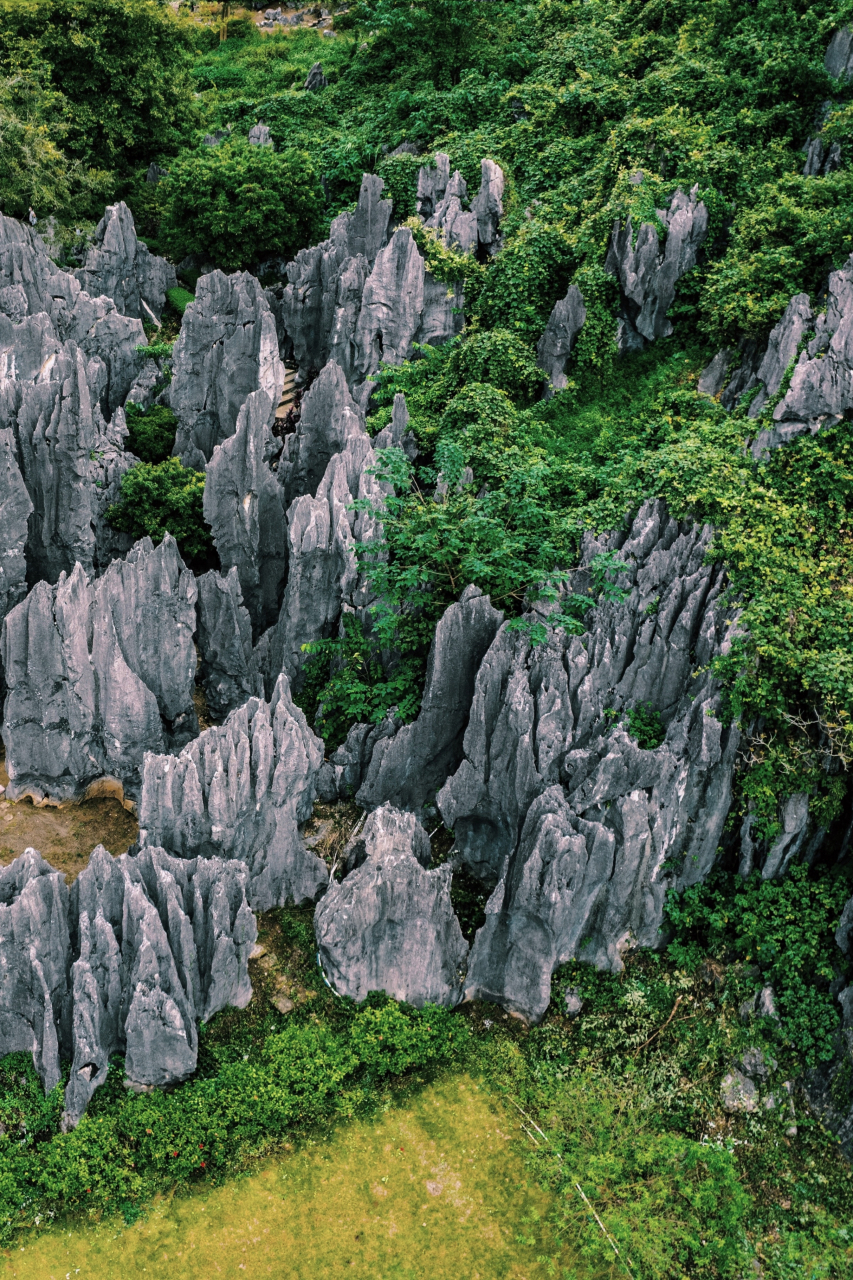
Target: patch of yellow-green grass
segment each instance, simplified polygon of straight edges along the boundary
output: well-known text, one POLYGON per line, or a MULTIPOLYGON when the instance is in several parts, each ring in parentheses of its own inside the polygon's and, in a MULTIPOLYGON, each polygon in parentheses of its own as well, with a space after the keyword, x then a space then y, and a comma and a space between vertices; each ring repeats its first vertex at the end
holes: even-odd
POLYGON ((544 1222, 550 1198, 527 1174, 516 1123, 475 1080, 454 1075, 426 1088, 403 1108, 388 1111, 377 1120, 340 1126, 327 1137, 213 1191, 155 1201, 145 1219, 129 1228, 112 1220, 98 1226, 56 1230, 4 1255, 1 1275, 27 1280, 134 1280, 140 1277, 174 1280, 237 1280, 272 1277, 294 1280, 331 1280, 338 1276, 365 1280, 538 1280, 548 1273, 536 1256, 557 1251, 544 1222))

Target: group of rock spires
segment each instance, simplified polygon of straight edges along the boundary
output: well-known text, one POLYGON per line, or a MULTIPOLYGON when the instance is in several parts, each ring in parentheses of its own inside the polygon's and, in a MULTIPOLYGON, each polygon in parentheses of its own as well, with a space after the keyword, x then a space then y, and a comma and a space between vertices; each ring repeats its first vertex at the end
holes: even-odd
MULTIPOLYGON (((371 589, 360 572, 355 546, 379 537, 384 485, 375 477, 377 448, 417 453, 402 395, 388 427, 371 441, 364 419, 379 361, 404 361, 416 342, 445 342, 463 327, 463 289, 433 279, 408 227, 397 227, 380 179, 366 174, 355 211, 335 218, 327 242, 299 252, 283 289, 265 291, 250 273, 203 275, 184 317, 167 390, 145 375, 143 317, 157 321, 175 273, 138 241, 126 206, 108 207, 82 268, 59 271, 32 230, 0 218, 0 636, 9 797, 71 802, 110 789, 139 811, 139 845, 116 860, 99 848, 69 894, 61 877, 30 850, 0 872, 0 1053, 29 1048, 48 1089, 71 1058, 65 1122, 74 1124, 104 1076, 110 1053, 124 1052, 128 1079, 141 1088, 182 1080, 195 1068, 196 1021, 251 997, 247 965, 258 910, 313 901, 319 961, 334 988, 359 1000, 376 988, 417 1004, 485 997, 530 1021, 544 1015, 554 968, 574 956, 617 970, 629 949, 659 942, 665 891, 704 879, 722 842, 740 839, 741 868, 781 876, 795 857, 814 856, 825 834, 810 827, 808 796, 793 796, 782 815, 782 836, 769 848, 726 830, 739 730, 725 721, 710 666, 730 645, 738 620, 721 604, 725 570, 706 560, 713 529, 673 519, 661 502, 647 502, 622 529, 585 541, 569 590, 591 598, 584 636, 568 635, 539 604, 528 615, 547 638, 536 646, 470 585, 437 624, 418 719, 357 725, 329 756, 295 703, 307 643, 336 634, 346 611, 370 624, 371 589), (149 403, 156 394, 177 416, 176 456, 206 473, 204 508, 221 567, 195 578, 171 538, 133 545, 104 519, 133 456, 126 451, 125 402, 149 403), (353 796, 368 815, 335 880, 301 835, 315 803, 353 796), (451 877, 462 865, 489 890, 486 918, 469 949, 451 905, 451 877), (283 441, 273 430, 288 360, 296 364, 304 392, 298 421, 283 441), (661 741, 641 748, 630 732, 630 711, 640 704, 660 717, 661 741), (435 866, 424 821, 437 812, 456 840, 449 859, 435 866), (619 599, 595 599, 596 560, 617 552, 619 599), (192 695, 198 678, 215 725, 200 733, 192 695)), ((696 189, 675 192, 656 227, 614 224, 605 266, 620 284, 619 347, 628 351, 671 332, 667 310, 707 236, 708 213, 696 189)), ((853 261, 830 278, 830 302, 756 451, 853 410, 853 261)), ((418 216, 461 254, 499 252, 504 174, 485 159, 476 197, 442 154, 418 176, 418 216)), ((720 352, 699 387, 731 405, 749 388, 772 397, 813 318, 810 299, 797 295, 763 351, 720 352)), ((547 391, 559 389, 587 308, 575 284, 555 307, 537 349, 547 391)))

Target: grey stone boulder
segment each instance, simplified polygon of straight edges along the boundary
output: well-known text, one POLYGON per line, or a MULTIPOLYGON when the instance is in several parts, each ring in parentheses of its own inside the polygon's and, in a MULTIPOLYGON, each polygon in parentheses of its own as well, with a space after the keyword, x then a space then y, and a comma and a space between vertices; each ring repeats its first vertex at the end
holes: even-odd
POLYGON ((340 884, 333 883, 316 908, 314 924, 320 964, 334 990, 359 1002, 372 991, 384 991, 393 997, 420 1007, 427 1003, 453 1007, 461 997, 468 948, 450 902, 451 864, 429 871, 429 840, 413 815, 385 806, 369 815, 362 834, 363 860, 340 884))
POLYGON ((181 331, 173 350, 173 372, 169 402, 179 421, 173 453, 187 466, 203 470, 215 447, 235 433, 240 410, 252 392, 265 391, 272 406, 270 425, 284 385, 284 368, 280 359, 275 318, 258 280, 245 271, 227 276, 217 270, 199 279, 195 299, 185 310, 181 331))
POLYGON ((429 655, 423 700, 417 719, 390 738, 381 739, 375 745, 367 772, 356 798, 362 808, 373 809, 388 802, 399 809, 420 812, 456 770, 463 759, 463 739, 472 702, 477 672, 503 621, 503 614, 492 607, 488 598, 472 585, 463 592, 458 603, 449 606, 439 621, 429 655))
POLYGON ((401 227, 396 230, 388 244, 377 256, 373 269, 366 281, 355 337, 357 351, 356 372, 360 382, 378 369, 381 359, 393 364, 400 363, 411 355, 412 344, 420 327, 424 303, 424 260, 420 255, 409 228, 401 227))
POLYGON ((661 503, 645 503, 628 531, 596 541, 588 536, 572 590, 588 585, 588 566, 600 551, 614 548, 629 567, 620 577, 627 598, 593 606, 583 638, 548 626, 549 608, 533 614, 548 627, 548 641, 533 648, 524 634, 502 627, 479 667, 460 766, 437 795, 444 825, 453 830, 463 859, 493 891, 470 957, 467 994, 494 999, 531 1021, 540 1018, 546 1007, 554 967, 577 955, 603 968, 620 969, 625 949, 658 943, 666 889, 702 881, 713 864, 731 800, 732 777, 739 736, 736 728, 721 723, 719 693, 707 669, 730 642, 726 618, 718 603, 724 580, 720 567, 704 563, 713 530, 672 520, 661 503), (659 713, 665 738, 655 749, 640 749, 621 718, 637 704, 659 713))
POLYGON ((205 693, 207 706, 214 720, 221 720, 251 697, 263 695, 263 684, 252 663, 252 632, 250 616, 243 605, 236 567, 232 567, 226 575, 212 570, 197 579, 198 597, 198 650, 200 661, 200 677, 205 693))
POLYGON ((167 1086, 185 1079, 196 1067, 198 1041, 196 1026, 227 1006, 245 1007, 252 995, 247 962, 257 936, 256 922, 246 900, 247 870, 242 864, 214 859, 177 860, 159 849, 146 848, 135 857, 114 858, 99 845, 70 891, 75 960, 72 967, 72 1027, 73 1059, 65 1095, 64 1128, 77 1124, 96 1088, 105 1081, 111 1054, 124 1052, 127 1081, 134 1086, 167 1086))
POLYGON ((70 1040, 69 997, 69 973, 70 957, 67 890, 63 876, 48 865, 34 849, 28 849, 7 867, 0 867, 0 1058, 12 1052, 31 1052, 35 1068, 47 1093, 61 1081, 61 1059, 67 1056, 70 1040))
POLYGON ((418 172, 416 199, 416 207, 418 215, 425 223, 433 217, 438 206, 444 197, 450 178, 450 158, 446 153, 440 152, 435 155, 433 164, 421 166, 418 172))
POLYGON ((230 714, 223 725, 206 730, 177 756, 146 754, 139 811, 141 847, 161 847, 178 858, 213 857, 244 862, 249 871, 248 896, 254 910, 264 910, 293 901, 297 904, 315 900, 329 878, 324 863, 304 847, 298 828, 311 816, 319 771, 323 761, 323 744, 312 734, 301 711, 292 702, 287 677, 280 676, 269 704, 255 697, 230 714))
POLYGON ((337 799, 352 799, 360 787, 367 772, 378 743, 395 735, 402 727, 403 723, 393 710, 378 724, 359 723, 351 727, 344 743, 334 750, 322 767, 318 780, 321 798, 333 803, 337 799))
POLYGON ((192 696, 196 660, 192 640, 195 624, 196 586, 169 535, 157 549, 145 538, 123 562, 116 562, 104 576, 92 584, 79 564, 53 587, 42 581, 6 617, 0 637, 0 648, 7 686, 3 731, 10 782, 6 792, 12 800, 29 794, 38 803, 46 797, 59 801, 79 800, 110 781, 119 794, 137 795, 144 751, 178 746, 198 731, 192 696))
POLYGON ((657 230, 652 223, 642 223, 633 245, 634 233, 630 216, 624 227, 618 220, 614 223, 604 268, 618 279, 622 301, 622 313, 619 339, 620 351, 672 334, 672 325, 666 314, 674 299, 676 283, 696 264, 698 253, 708 234, 708 209, 698 198, 698 185, 687 194, 678 188, 667 210, 657 209, 657 216, 667 229, 666 242, 662 252, 657 230))
POLYGON ((576 285, 571 285, 565 297, 556 303, 537 347, 537 364, 547 377, 546 393, 549 397, 555 391, 564 390, 567 385, 566 363, 571 353, 578 335, 586 319, 586 309, 581 292, 576 285))
POLYGON ((31 228, 0 214, 0 301, 4 312, 17 323, 27 316, 34 317, 44 312, 49 318, 59 343, 74 342, 88 358, 97 357, 102 363, 106 374, 101 388, 102 408, 106 417, 123 403, 141 365, 141 358, 136 349, 147 342, 140 319, 123 316, 107 296, 91 297, 72 273, 61 271, 50 258, 41 239, 31 228))
POLYGON ((104 295, 111 299, 122 315, 159 322, 168 289, 178 285, 174 266, 161 257, 151 254, 144 243, 138 240, 131 211, 123 201, 107 207, 95 231, 94 242, 89 249, 83 266, 73 272, 85 291, 93 297, 104 295))
POLYGON ((274 143, 272 139, 269 127, 259 121, 248 130, 248 141, 250 145, 259 146, 268 146, 274 148, 274 143))
POLYGON ((853 77, 853 33, 847 25, 836 31, 832 36, 825 55, 824 64, 827 71, 830 75, 838 79, 849 80, 853 77))
POLYGON ((733 1068, 722 1080, 720 1088, 720 1095, 723 1108, 728 1114, 753 1113, 758 1110, 759 1091, 754 1081, 737 1068, 733 1068))
POLYGON ((223 571, 237 570, 243 602, 248 610, 256 636, 277 620, 287 567, 286 526, 281 487, 270 465, 281 450, 269 426, 275 408, 265 391, 256 391, 248 397, 238 416, 235 433, 214 448, 213 455, 207 466, 203 503, 204 515, 211 529, 223 571))
POLYGON ((328 86, 328 81, 323 72, 321 63, 317 62, 311 68, 305 82, 304 86, 305 90, 312 92, 319 91, 328 86))

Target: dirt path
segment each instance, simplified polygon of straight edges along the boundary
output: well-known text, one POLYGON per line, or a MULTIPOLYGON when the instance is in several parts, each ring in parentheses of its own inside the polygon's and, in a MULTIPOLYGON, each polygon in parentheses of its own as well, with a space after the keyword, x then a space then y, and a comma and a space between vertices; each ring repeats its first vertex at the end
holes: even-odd
MULTIPOLYGON (((94 799, 78 805, 35 807, 29 799, 13 804, 0 797, 0 865, 6 865, 30 846, 37 849, 52 866, 66 873, 67 882, 71 883, 85 866, 94 847, 101 842, 115 856, 124 852, 135 841, 138 830, 136 819, 115 799, 94 799)), ((5 787, 8 781, 4 757, 0 752, 0 786, 5 787)))

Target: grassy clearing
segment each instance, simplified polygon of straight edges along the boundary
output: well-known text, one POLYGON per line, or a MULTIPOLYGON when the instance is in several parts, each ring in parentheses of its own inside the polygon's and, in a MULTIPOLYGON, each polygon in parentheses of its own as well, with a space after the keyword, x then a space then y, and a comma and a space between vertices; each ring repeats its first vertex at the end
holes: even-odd
POLYGON ((515 1139, 519 1123, 496 1105, 492 1096, 470 1076, 453 1075, 426 1088, 403 1107, 387 1111, 379 1120, 343 1125, 326 1139, 316 1138, 291 1155, 264 1164, 252 1174, 208 1193, 158 1197, 145 1217, 129 1228, 112 1219, 102 1225, 54 1231, 4 1254, 0 1274, 25 1280, 59 1279, 69 1273, 81 1280, 121 1280, 140 1275, 186 1280, 204 1277, 283 1276, 297 1280, 342 1275, 380 1280, 534 1279, 548 1273, 536 1258, 543 1248, 553 1256, 553 1232, 542 1226, 553 1200, 526 1171, 523 1153, 515 1139))

